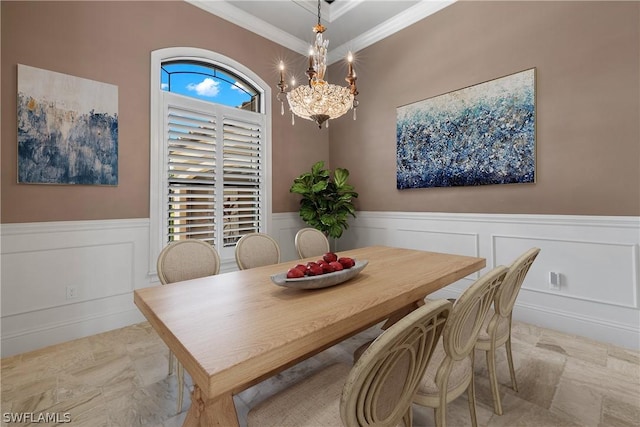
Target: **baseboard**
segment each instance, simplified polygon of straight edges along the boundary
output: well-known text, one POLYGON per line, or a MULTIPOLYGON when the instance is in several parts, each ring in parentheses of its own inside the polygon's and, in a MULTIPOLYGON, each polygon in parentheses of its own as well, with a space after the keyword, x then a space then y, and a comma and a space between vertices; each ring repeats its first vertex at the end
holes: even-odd
POLYGON ((116 312, 85 317, 74 320, 43 325, 34 328, 6 334, 3 333, 0 346, 2 357, 10 356, 89 336, 132 325, 146 320, 137 308, 116 312))
MULTIPOLYGON (((608 321, 591 316, 584 316, 565 311, 551 310, 542 306, 536 306, 524 303, 516 303, 513 313, 514 320, 553 330, 594 340, 634 350, 640 349, 640 327, 608 321)), ((429 296, 430 298, 439 299, 458 298, 461 292, 455 289, 445 288, 429 296)))

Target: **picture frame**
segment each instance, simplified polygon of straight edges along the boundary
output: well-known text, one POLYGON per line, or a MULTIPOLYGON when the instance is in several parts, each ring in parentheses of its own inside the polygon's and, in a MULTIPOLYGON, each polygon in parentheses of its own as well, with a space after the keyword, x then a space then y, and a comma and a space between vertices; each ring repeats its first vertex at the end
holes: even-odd
POLYGON ((536 133, 535 82, 536 69, 532 68, 397 108, 397 189, 527 183, 535 183, 535 137, 536 133))
POLYGON ((17 134, 18 150, 18 183, 35 184, 77 184, 114 186, 118 184, 118 86, 18 64, 18 89, 17 102, 18 130, 17 134))

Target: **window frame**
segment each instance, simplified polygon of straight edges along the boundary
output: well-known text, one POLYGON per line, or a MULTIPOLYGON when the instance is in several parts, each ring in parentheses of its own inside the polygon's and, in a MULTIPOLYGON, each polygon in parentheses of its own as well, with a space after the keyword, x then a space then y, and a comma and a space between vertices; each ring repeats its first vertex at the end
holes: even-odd
MULTIPOLYGON (((267 233, 271 230, 272 214, 272 191, 271 118, 271 90, 268 84, 247 67, 236 61, 221 54, 204 49, 188 47, 173 47, 151 51, 150 88, 150 171, 149 218, 150 222, 149 235, 149 261, 148 266, 149 276, 156 276, 156 262, 161 250, 166 244, 167 231, 162 219, 167 212, 167 208, 163 202, 163 194, 167 191, 167 183, 163 178, 162 170, 165 166, 165 147, 163 134, 164 116, 161 83, 161 66, 163 62, 174 61, 193 61, 211 65, 224 71, 237 75, 251 84, 260 92, 260 99, 259 114, 265 115, 264 126, 264 177, 265 181, 264 206, 265 217, 263 222, 264 228, 263 232, 267 233)), ((235 258, 229 255, 225 256, 221 253, 221 270, 232 270, 235 266, 235 258)))

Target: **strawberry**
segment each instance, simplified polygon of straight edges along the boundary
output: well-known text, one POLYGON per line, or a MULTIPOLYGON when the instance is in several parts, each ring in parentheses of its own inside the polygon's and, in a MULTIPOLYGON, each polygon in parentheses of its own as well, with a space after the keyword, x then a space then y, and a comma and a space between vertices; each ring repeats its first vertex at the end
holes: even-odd
POLYGON ((328 252, 323 255, 323 259, 328 263, 333 262, 338 260, 338 256, 334 253, 332 252, 328 252))
POLYGON ((307 269, 307 276, 315 276, 322 275, 324 272, 322 268, 318 265, 314 263, 316 265, 309 266, 307 269))
POLYGON ((338 261, 343 267, 347 269, 352 267, 355 265, 355 261, 352 258, 348 257, 342 257, 338 259, 338 261))
POLYGON ((290 279, 293 278, 300 278, 305 276, 304 272, 299 269, 294 267, 288 270, 286 277, 290 279))
POLYGON ((322 264, 322 268, 324 272, 325 273, 330 273, 335 271, 335 268, 329 263, 325 262, 322 264))
POLYGON ((340 271, 344 269, 343 265, 337 261, 334 261, 328 264, 333 267, 335 271, 340 271))
POLYGON ((297 264, 294 268, 298 269, 299 270, 304 274, 307 268, 306 265, 301 264, 297 264))

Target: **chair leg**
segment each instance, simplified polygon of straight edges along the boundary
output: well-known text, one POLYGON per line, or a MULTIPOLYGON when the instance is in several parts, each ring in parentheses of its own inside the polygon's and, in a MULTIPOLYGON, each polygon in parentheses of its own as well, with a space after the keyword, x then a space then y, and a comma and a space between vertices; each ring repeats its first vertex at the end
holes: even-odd
POLYGON ((505 344, 506 349, 507 357, 510 373, 512 385, 513 390, 518 391, 514 366, 512 353, 511 342, 511 336, 510 334, 505 344))
POLYGON ((178 390, 177 413, 180 413, 182 410, 183 399, 184 393, 184 368, 180 362, 176 361, 177 365, 178 390))
POLYGON ((173 374, 174 372, 174 356, 172 351, 170 349, 169 351, 169 355, 168 374, 169 376, 173 374))
POLYGON ((413 413, 411 404, 407 410, 407 411, 403 417, 403 422, 405 427, 412 427, 413 425, 413 413))
POLYGON ((439 394, 439 402, 438 407, 434 408, 434 415, 436 427, 446 427, 447 396, 448 382, 448 376, 450 373, 450 368, 441 384, 438 384, 439 394))
POLYGON ((446 405, 445 403, 444 407, 439 406, 436 408, 434 408, 434 413, 435 423, 436 427, 446 427, 446 405))
POLYGON ((496 370, 495 357, 495 346, 492 342, 490 349, 486 351, 486 359, 491 389, 494 405, 494 412, 498 415, 502 415, 503 413, 502 409, 496 370))
POLYGON ((477 418, 475 400, 475 393, 474 370, 474 359, 472 354, 471 362, 472 360, 471 374, 471 378, 470 383, 467 390, 468 392, 468 401, 470 413, 472 427, 477 427, 477 418))

